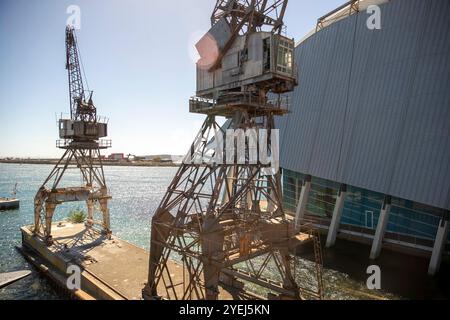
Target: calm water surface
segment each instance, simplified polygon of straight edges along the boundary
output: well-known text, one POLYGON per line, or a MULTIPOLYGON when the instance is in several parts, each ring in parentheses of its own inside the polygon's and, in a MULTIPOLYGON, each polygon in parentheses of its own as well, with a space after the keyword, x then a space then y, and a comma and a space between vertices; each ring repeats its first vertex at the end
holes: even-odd
MULTIPOLYGON (((21 200, 21 208, 15 211, 5 212, 0 212, 0 273, 28 269, 34 271, 32 276, 0 291, 0 300, 9 299, 56 299, 60 298, 40 275, 32 269, 15 248, 21 245, 20 226, 33 224, 33 200, 36 192, 50 172, 53 166, 45 165, 22 165, 0 164, 0 196, 9 196, 16 182, 19 190, 18 196, 21 200)), ((149 249, 150 233, 150 221, 165 192, 177 170, 176 168, 105 167, 105 172, 110 190, 113 197, 110 206, 112 230, 116 236, 145 249, 149 249)), ((327 298, 336 299, 357 299, 366 298, 364 284, 352 281, 348 275, 330 270, 325 270, 324 279, 326 284, 327 298)), ((66 204, 58 207, 54 221, 65 220, 70 210, 85 207, 81 204, 66 204)), ((81 185, 80 173, 69 172, 63 185, 72 186, 81 185)), ((303 272, 305 280, 309 280, 313 266, 310 262, 302 260, 300 267, 303 272)))
MULTIPOLYGON (((33 276, 0 291, 0 299, 58 299, 58 297, 48 285, 45 279, 41 278, 28 264, 14 248, 21 245, 20 226, 33 224, 33 200, 36 193, 52 169, 52 166, 42 165, 20 165, 0 164, 0 196, 9 196, 17 181, 19 191, 18 196, 21 200, 21 210, 0 213, 0 273, 28 269, 33 270, 33 276)), ((115 235, 140 247, 148 249, 150 236, 150 224, 151 218, 176 172, 177 168, 105 167, 105 173, 108 185, 113 196, 110 206, 112 229, 115 235)), ((54 221, 65 220, 70 210, 80 208, 85 209, 82 203, 59 205, 55 216, 54 221)), ((79 173, 69 171, 63 185, 81 185, 81 178, 79 173)))

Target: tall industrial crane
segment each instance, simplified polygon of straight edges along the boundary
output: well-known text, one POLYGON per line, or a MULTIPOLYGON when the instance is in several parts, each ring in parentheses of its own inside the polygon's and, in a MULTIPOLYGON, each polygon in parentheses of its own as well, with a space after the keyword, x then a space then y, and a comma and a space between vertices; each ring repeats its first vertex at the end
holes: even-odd
POLYGON ((111 236, 108 202, 111 198, 109 195, 100 154, 100 150, 111 147, 111 140, 100 140, 107 136, 107 121, 99 118, 92 99, 92 92, 88 92, 85 88, 76 34, 73 27, 67 26, 66 31, 66 68, 68 73, 70 102, 70 119, 59 119, 59 132, 60 138, 57 142, 57 148, 65 150, 64 154, 36 194, 34 203, 35 211, 35 220, 34 233, 42 237, 48 245, 53 245, 53 239, 51 233, 53 216, 57 206, 63 203, 81 201, 86 202, 88 215, 86 223, 88 227, 100 226, 105 235, 111 236), (68 169, 80 170, 82 185, 78 187, 60 187, 64 175, 68 169), (94 214, 96 206, 100 208, 102 215, 101 221, 97 221, 94 214))
POLYGON ((274 117, 287 114, 289 107, 288 95, 297 84, 297 69, 294 62, 294 40, 282 35, 284 28, 283 18, 287 7, 288 0, 217 0, 211 18, 211 29, 196 45, 200 58, 197 64, 197 95, 190 100, 190 112, 207 115, 206 120, 154 216, 152 221, 151 242, 148 283, 143 291, 144 299, 209 300, 219 299, 222 286, 244 289, 244 283, 251 283, 272 299, 299 299, 305 296, 323 298, 321 247, 319 237, 312 226, 303 225, 296 228, 284 213, 280 170, 273 170, 278 147, 274 117), (316 291, 300 283, 296 274, 296 248, 307 243, 314 243, 316 262, 316 291), (239 161, 234 148, 239 142, 223 138, 230 129, 234 131, 245 131, 250 134, 244 137, 244 161, 239 161), (255 149, 266 153, 271 160, 270 164, 260 159, 254 163, 250 156, 255 149), (249 140, 250 135, 263 136, 265 131, 267 140, 254 145, 249 140), (169 262, 172 258, 182 264, 182 276, 169 262), (218 125, 217 117, 228 118, 225 126, 218 125), (234 152, 225 156, 219 154, 231 148, 234 152))
POLYGON ((93 103, 92 98, 93 93, 89 92, 89 99, 86 95, 86 91, 84 87, 81 65, 78 48, 77 40, 75 32, 73 28, 67 26, 66 31, 66 68, 68 72, 70 103, 70 114, 73 121, 79 120, 89 122, 96 122, 97 118, 97 111, 93 103))

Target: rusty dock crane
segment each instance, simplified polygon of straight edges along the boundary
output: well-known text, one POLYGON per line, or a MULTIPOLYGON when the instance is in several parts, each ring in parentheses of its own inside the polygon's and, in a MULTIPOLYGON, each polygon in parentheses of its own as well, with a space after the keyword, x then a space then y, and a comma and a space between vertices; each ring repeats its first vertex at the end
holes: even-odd
POLYGON ((152 223, 148 284, 143 291, 144 299, 203 300, 218 300, 223 287, 227 286, 247 292, 245 285, 250 284, 259 288, 258 294, 270 299, 301 299, 306 296, 319 299, 323 298, 321 245, 318 235, 312 226, 295 227, 285 214, 282 201, 281 175, 275 164, 279 146, 276 136, 275 117, 287 114, 289 109, 289 95, 298 84, 294 55, 294 40, 283 35, 284 27, 283 19, 287 8, 288 0, 219 0, 214 7, 209 31, 196 45, 201 57, 197 64, 197 95, 190 100, 190 112, 206 115, 206 120, 155 214, 152 223), (314 243, 317 285, 312 289, 300 283, 296 274, 296 249, 308 243, 314 243), (237 156, 234 148, 240 142, 222 138, 230 131, 244 133, 244 152, 237 156), (169 266, 172 259, 183 265, 183 276, 175 275, 169 266), (255 150, 266 154, 271 161, 253 160, 251 156, 255 150), (266 137, 255 144, 251 144, 252 137, 266 137), (225 125, 219 125, 219 116, 228 119, 225 125))
POLYGON ((70 119, 59 119, 59 130, 60 140, 56 144, 57 148, 64 150, 64 154, 43 184, 35 196, 34 205, 35 222, 33 231, 35 235, 41 235, 49 247, 53 244, 52 231, 52 221, 55 210, 58 205, 68 202, 85 202, 87 206, 87 225, 91 227, 99 226, 105 235, 110 236, 111 232, 108 202, 111 198, 107 186, 100 154, 101 150, 111 147, 111 140, 100 140, 107 136, 108 121, 98 116, 97 111, 92 99, 93 93, 85 89, 77 40, 74 28, 67 25, 66 32, 66 68, 68 72, 70 103, 70 119), (64 174, 70 169, 80 171, 83 182, 81 186, 71 187, 60 187, 64 174), (102 218, 96 221, 95 215, 96 207, 100 207, 102 218))

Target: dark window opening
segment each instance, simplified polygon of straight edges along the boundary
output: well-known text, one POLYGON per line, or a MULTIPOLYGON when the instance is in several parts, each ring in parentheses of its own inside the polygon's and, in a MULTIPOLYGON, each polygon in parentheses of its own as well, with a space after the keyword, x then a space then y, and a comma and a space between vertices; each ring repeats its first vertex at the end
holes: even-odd
POLYGON ((267 38, 263 40, 263 64, 264 72, 269 72, 271 69, 271 43, 270 38, 267 38))

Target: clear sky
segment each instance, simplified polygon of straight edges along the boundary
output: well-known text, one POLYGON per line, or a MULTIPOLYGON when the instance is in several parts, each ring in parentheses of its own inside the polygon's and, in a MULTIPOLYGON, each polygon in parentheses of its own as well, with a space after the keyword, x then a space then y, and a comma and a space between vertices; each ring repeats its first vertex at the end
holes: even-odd
MULTIPOLYGON (((210 23, 209 19, 215 0, 24 0, 0 0, 0 157, 58 157, 62 152, 54 147, 58 134, 55 115, 69 112, 68 86, 65 65, 65 25, 68 17, 67 8, 71 5, 78 5, 81 9, 81 29, 77 32, 83 61, 90 89, 95 91, 94 100, 99 114, 110 119, 109 133, 114 147, 108 152, 120 152, 139 155, 162 154, 184 154, 188 149, 195 133, 199 130, 204 117, 189 114, 188 100, 195 92, 195 63, 193 47, 195 40, 209 29, 210 23)), ((347 0, 290 0, 285 22, 288 27, 288 35, 299 40, 313 28, 318 18, 347 0)))

